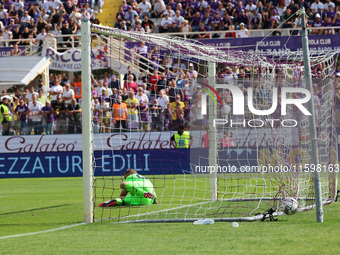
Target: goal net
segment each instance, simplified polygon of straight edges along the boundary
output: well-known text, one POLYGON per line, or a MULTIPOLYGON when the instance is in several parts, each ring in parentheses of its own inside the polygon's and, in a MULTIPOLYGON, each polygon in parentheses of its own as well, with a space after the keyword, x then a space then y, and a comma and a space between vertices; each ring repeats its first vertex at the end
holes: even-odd
POLYGON ((91 84, 96 92, 92 92, 93 110, 92 130, 93 134, 93 212, 95 221, 107 219, 117 222, 152 222, 191 221, 201 218, 212 218, 218 220, 256 220, 271 207, 280 213, 280 202, 283 198, 292 197, 298 201, 300 211, 312 209, 315 205, 313 171, 320 171, 322 203, 331 203, 336 197, 338 167, 334 94, 335 80, 334 76, 335 52, 311 52, 310 58, 314 91, 312 96, 306 89, 302 53, 289 51, 265 53, 256 51, 256 47, 247 46, 238 48, 216 47, 186 38, 152 35, 119 30, 101 26, 91 25, 92 45, 102 52, 101 65, 107 69, 100 74, 94 73, 91 84), (124 205, 102 208, 98 204, 120 197, 124 171, 134 169, 152 182, 157 198, 157 203, 146 205, 124 205), (309 129, 309 112, 315 116, 319 161, 320 165, 313 165, 311 159, 311 135, 309 129), (190 133, 191 148, 177 142, 174 136, 181 127, 190 133), (119 95, 128 107, 126 121, 118 116, 115 105, 119 95), (314 110, 305 108, 308 100, 314 100, 314 110), (174 148, 171 142, 179 148, 174 148))

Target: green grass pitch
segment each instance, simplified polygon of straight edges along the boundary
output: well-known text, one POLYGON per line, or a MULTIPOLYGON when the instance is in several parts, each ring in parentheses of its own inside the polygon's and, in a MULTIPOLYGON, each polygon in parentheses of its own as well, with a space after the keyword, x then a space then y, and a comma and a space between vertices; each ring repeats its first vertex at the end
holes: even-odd
POLYGON ((337 202, 324 207, 324 224, 316 223, 314 211, 299 213, 295 215, 278 217, 279 221, 275 222, 256 222, 240 223, 239 228, 232 228, 231 223, 225 222, 218 222, 213 225, 195 225, 188 223, 114 224, 110 221, 99 222, 56 231, 20 236, 22 234, 49 230, 82 222, 82 178, 36 178, 34 179, 0 179, 0 254, 7 254, 227 254, 339 254, 340 250, 339 238, 340 234, 340 203, 337 202), (15 234, 16 237, 4 238, 15 234))

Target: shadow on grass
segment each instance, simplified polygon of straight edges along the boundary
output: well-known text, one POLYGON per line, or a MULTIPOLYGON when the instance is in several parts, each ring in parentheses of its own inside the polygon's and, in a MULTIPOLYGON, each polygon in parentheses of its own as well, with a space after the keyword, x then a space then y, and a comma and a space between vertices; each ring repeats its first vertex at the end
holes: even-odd
POLYGON ((73 204, 61 204, 63 205, 58 205, 45 207, 41 207, 27 210, 16 211, 12 212, 8 212, 0 214, 0 216, 5 215, 7 215, 19 213, 32 212, 42 210, 56 208, 68 206, 73 204))

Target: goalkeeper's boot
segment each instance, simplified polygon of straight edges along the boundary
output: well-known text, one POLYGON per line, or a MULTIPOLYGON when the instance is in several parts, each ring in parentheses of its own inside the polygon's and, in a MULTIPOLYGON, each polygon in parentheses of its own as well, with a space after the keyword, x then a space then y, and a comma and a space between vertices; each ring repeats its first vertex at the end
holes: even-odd
POLYGON ((99 207, 108 207, 115 206, 117 204, 117 200, 115 199, 113 200, 109 200, 111 201, 104 202, 99 205, 99 207))
POLYGON ((155 195, 149 192, 145 192, 147 193, 144 193, 144 197, 147 198, 154 199, 155 197, 155 195))

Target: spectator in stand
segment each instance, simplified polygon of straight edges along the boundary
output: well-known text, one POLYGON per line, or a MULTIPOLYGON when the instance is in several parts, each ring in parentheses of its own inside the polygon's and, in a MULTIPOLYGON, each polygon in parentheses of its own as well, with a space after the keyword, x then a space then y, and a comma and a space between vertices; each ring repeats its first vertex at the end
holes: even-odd
POLYGON ((29 109, 27 105, 24 100, 25 99, 20 99, 19 101, 19 105, 17 106, 15 110, 15 114, 18 116, 19 126, 19 131, 20 135, 26 135, 27 133, 28 119, 29 109))
POLYGON ((185 20, 188 20, 188 23, 191 24, 192 19, 195 17, 196 13, 196 11, 194 7, 193 6, 189 6, 189 8, 187 12, 184 16, 185 20))
POLYGON ((187 73, 188 74, 186 74, 189 79, 193 79, 195 83, 196 83, 198 75, 198 73, 195 69, 194 71, 194 64, 192 63, 189 64, 189 69, 187 73))
POLYGON ((168 13, 165 13, 164 15, 164 19, 163 17, 160 24, 159 31, 161 33, 167 33, 172 23, 172 18, 170 18, 168 13))
POLYGON ((187 10, 182 7, 183 6, 182 3, 178 3, 176 7, 175 12, 178 11, 180 11, 180 15, 184 18, 184 16, 185 16, 187 12, 185 11, 187 10))
POLYGON ((154 18, 161 18, 161 16, 164 12, 166 9, 165 4, 163 0, 157 0, 153 7, 153 12, 151 13, 151 17, 154 18))
POLYGON ((142 21, 141 25, 144 29, 146 33, 152 33, 154 32, 156 27, 155 23, 151 20, 149 19, 148 15, 144 15, 143 21, 142 21))
POLYGON ((172 125, 173 120, 172 122, 174 112, 172 108, 170 103, 168 102, 164 111, 163 112, 164 123, 163 127, 164 125, 164 130, 167 131, 172 130, 173 124, 172 125))
POLYGON ((4 32, 3 33, 3 37, 4 41, 9 40, 13 39, 12 38, 12 32, 10 30, 10 26, 6 27, 4 32))
POLYGON ((52 102, 52 112, 54 116, 56 127, 56 134, 64 134, 67 127, 66 124, 65 114, 66 110, 66 106, 64 102, 62 101, 62 97, 60 93, 58 96, 57 94, 56 100, 53 104, 52 102))
POLYGON ((110 87, 109 89, 108 82, 110 81, 106 80, 108 81, 104 81, 103 84, 103 85, 105 89, 105 95, 110 98, 112 97, 113 93, 112 89, 110 87))
POLYGON ((70 25, 68 21, 65 21, 63 25, 62 24, 61 32, 63 36, 64 34, 63 40, 65 44, 64 43, 64 47, 71 48, 72 46, 72 37, 70 36, 64 36, 66 35, 70 35, 75 34, 77 30, 77 26, 70 27, 70 25))
POLYGON ((195 88, 194 82, 193 80, 189 80, 187 84, 184 87, 185 101, 189 101, 189 100, 193 99, 194 95, 196 91, 196 86, 195 88))
POLYGON ((158 70, 158 65, 160 64, 161 60, 161 55, 158 46, 154 46, 152 50, 150 52, 149 50, 148 56, 149 60, 150 60, 155 64, 152 64, 152 69, 150 66, 149 71, 155 73, 155 68, 156 70, 156 74, 158 70))
POLYGON ((154 69, 152 74, 151 74, 149 78, 149 82, 151 85, 150 89, 150 93, 152 96, 156 96, 155 95, 157 91, 157 85, 156 85, 161 78, 162 78, 161 75, 158 74, 158 69, 154 69))
POLYGON ((151 131, 162 131, 163 127, 162 122, 162 108, 159 103, 157 99, 154 99, 153 103, 151 104, 149 109, 149 113, 151 117, 151 131))
POLYGON ((32 96, 35 95, 33 94, 38 95, 38 93, 34 91, 34 86, 30 85, 28 88, 29 90, 26 95, 26 103, 28 104, 33 101, 32 96))
POLYGON ((282 28, 291 28, 292 26, 292 22, 293 24, 294 20, 291 16, 292 12, 291 14, 292 10, 287 8, 283 16, 283 21, 282 28))
POLYGON ((146 0, 142 0, 141 4, 140 2, 139 5, 139 10, 140 14, 139 14, 141 19, 145 16, 151 17, 151 13, 152 7, 150 3, 146 0))
MULTIPOLYGON (((184 104, 181 100, 181 96, 183 95, 180 94, 176 94, 174 98, 176 99, 172 101, 171 104, 171 109, 175 111, 175 110, 177 106, 178 103, 180 105, 180 109, 183 109, 185 105, 184 104)), ((174 122, 177 119, 176 112, 174 112, 173 119, 174 122)))
POLYGON ((174 11, 175 11, 178 4, 178 3, 173 0, 169 0, 167 6, 168 6, 174 11))
POLYGON ((175 14, 172 18, 174 22, 175 21, 177 25, 177 26, 181 26, 183 21, 184 21, 184 17, 182 15, 181 17, 181 12, 178 10, 176 10, 175 14))
POLYGON ((128 7, 131 5, 128 5, 126 0, 122 0, 122 5, 121 5, 123 9, 124 12, 126 13, 128 11, 128 7))
POLYGON ((201 23, 199 26, 199 28, 197 32, 201 32, 200 34, 196 34, 195 33, 194 38, 202 39, 206 39, 210 38, 210 33, 206 33, 208 32, 208 28, 205 27, 204 23, 201 23))
POLYGON ((43 28, 40 33, 36 36, 35 42, 37 43, 38 49, 38 54, 40 54, 42 50, 42 47, 44 43, 46 40, 46 38, 48 35, 45 28, 43 28))
POLYGON ((150 127, 149 125, 150 119, 149 112, 149 108, 147 104, 147 103, 142 100, 138 103, 140 104, 137 106, 139 122, 139 129, 146 132, 150 131, 150 127))
POLYGON ((232 140, 231 136, 228 131, 225 131, 223 136, 224 137, 220 139, 220 147, 223 148, 235 147, 236 145, 232 140))
POLYGON ((62 94, 62 99, 65 103, 66 107, 71 104, 72 99, 75 98, 74 95, 74 90, 70 88, 70 83, 66 83, 65 86, 65 88, 62 94))
POLYGON ((138 112, 137 107, 139 104, 138 98, 137 100, 135 97, 135 95, 133 91, 130 91, 129 93, 129 97, 125 102, 127 105, 128 123, 134 122, 138 122, 139 121, 138 116, 138 112))
POLYGON ((137 90, 137 84, 134 80, 134 78, 132 74, 131 73, 128 77, 128 80, 124 82, 124 87, 128 90, 132 89, 135 93, 137 90))
POLYGON ((272 12, 271 21, 271 25, 270 29, 274 29, 278 27, 280 20, 280 18, 278 14, 277 15, 277 10, 274 9, 272 12))
POLYGON ((119 132, 121 129, 122 127, 122 131, 126 131, 128 129, 127 118, 127 107, 126 103, 122 102, 122 97, 120 96, 118 96, 115 104, 112 105, 113 111, 113 116, 114 132, 119 132))
POLYGON ((133 81, 137 82, 135 81, 137 81, 137 77, 136 76, 132 71, 133 70, 131 66, 129 66, 128 69, 128 71, 124 76, 123 80, 126 81, 128 80, 128 76, 131 75, 133 75, 133 81))
POLYGON ((240 29, 237 33, 237 37, 239 38, 243 38, 248 37, 248 31, 245 27, 245 24, 244 23, 240 23, 239 28, 240 26, 240 29))
POLYGON ((250 24, 250 20, 247 14, 246 15, 244 9, 242 9, 240 15, 236 18, 236 22, 237 28, 241 29, 240 27, 242 26, 239 26, 243 23, 246 29, 247 28, 248 28, 250 24))
POLYGON ((74 7, 72 12, 69 16, 69 20, 72 19, 73 19, 73 20, 76 26, 77 25, 79 29, 81 25, 81 16, 82 16, 77 7, 74 7))
POLYGON ((149 103, 149 99, 148 98, 144 93, 143 87, 139 86, 138 89, 136 96, 135 96, 138 101, 142 101, 146 103, 147 104, 149 103))
POLYGON ((15 0, 15 2, 13 2, 13 4, 14 8, 20 18, 23 15, 24 11, 24 2, 20 0, 15 0))
POLYGON ((199 30, 202 19, 201 14, 198 12, 197 11, 195 15, 192 19, 190 23, 191 28, 192 26, 192 31, 194 32, 199 30))
POLYGON ((101 96, 102 94, 102 90, 103 90, 105 89, 103 85, 104 81, 103 83, 103 80, 99 80, 98 83, 95 79, 94 82, 96 86, 95 91, 96 91, 98 96, 101 96))
MULTIPOLYGON (((312 27, 314 28, 318 28, 323 27, 323 21, 321 20, 321 16, 318 12, 317 14, 316 12, 315 19, 312 23, 312 27)), ((324 32, 323 31, 322 29, 313 29, 312 32, 312 34, 316 35, 320 35, 324 32)))
POLYGON ((176 82, 175 80, 170 80, 169 82, 169 86, 166 91, 170 99, 170 102, 174 102, 178 95, 179 95, 182 101, 184 101, 184 93, 182 89, 177 87, 176 82))
POLYGON ((135 15, 133 18, 133 20, 130 26, 130 30, 131 30, 135 31, 137 23, 140 22, 141 24, 141 20, 140 20, 138 15, 135 15))
POLYGON ((71 104, 68 105, 66 111, 67 114, 68 112, 68 133, 71 134, 75 133, 78 134, 82 132, 81 117, 82 110, 80 105, 74 97, 72 100, 71 98, 71 104))
POLYGON ((310 4, 306 1, 304 0, 300 0, 298 3, 299 10, 301 7, 304 7, 307 14, 309 14, 311 12, 310 8, 310 4))
POLYGON ((92 117, 93 133, 99 133, 100 131, 99 118, 98 116, 99 114, 96 108, 97 108, 97 105, 99 105, 99 101, 97 97, 95 95, 93 98, 92 117))
MULTIPOLYGON (((324 25, 324 27, 328 27, 331 28, 333 25, 331 17, 330 17, 326 15, 324 25)), ((333 29, 327 29, 328 30, 324 30, 325 34, 329 34, 329 35, 333 34, 333 29)), ((330 5, 329 7, 331 7, 330 5)))
POLYGON ((224 8, 222 3, 220 2, 217 9, 216 8, 215 13, 217 13, 221 16, 219 17, 223 17, 225 12, 226 12, 226 9, 224 8))
POLYGON ((142 72, 146 70, 148 70, 148 60, 147 62, 148 56, 148 49, 150 49, 146 45, 144 41, 142 41, 139 47, 135 48, 136 53, 140 55, 142 57, 138 58, 139 62, 140 71, 142 72))
POLYGON ((14 124, 13 129, 14 127, 14 135, 19 135, 20 123, 19 117, 15 112, 16 108, 20 103, 19 104, 20 99, 14 96, 15 97, 11 97, 13 98, 12 105, 12 106, 10 110, 12 113, 13 111, 13 116, 14 124))
POLYGON ((187 82, 186 78, 185 80, 185 75, 183 71, 181 70, 179 73, 178 78, 176 80, 176 86, 181 89, 184 89, 184 87, 187 82))
POLYGON ((20 101, 21 99, 25 100, 25 99, 21 93, 21 92, 18 87, 15 86, 14 89, 14 96, 19 99, 18 105, 20 105, 20 101))
MULTIPOLYGON (((221 31, 222 29, 223 20, 219 14, 217 11, 216 14, 215 12, 211 23, 212 31, 221 31)), ((220 37, 220 34, 214 34, 213 37, 216 38, 220 37)))
MULTIPOLYGON (((334 27, 335 26, 340 26, 340 11, 337 11, 336 15, 335 16, 332 21, 334 27)), ((335 32, 336 33, 340 33, 340 29, 336 29, 335 32)))
POLYGON ((155 90, 156 90, 157 93, 159 93, 159 91, 166 88, 167 84, 167 78, 165 73, 163 72, 161 75, 161 76, 160 80, 157 81, 155 90))
POLYGON ((236 8, 234 8, 232 2, 228 2, 227 5, 226 12, 232 20, 232 23, 233 21, 236 16, 236 8))
POLYGON ((122 102, 125 102, 129 97, 129 96, 128 92, 126 88, 124 88, 120 91, 122 92, 118 94, 121 96, 122 96, 122 102))
POLYGON ((43 131, 42 126, 42 110, 43 106, 42 104, 38 102, 36 98, 34 98, 32 102, 32 104, 30 104, 29 111, 30 109, 28 124, 28 135, 30 135, 32 130, 34 130, 34 135, 40 135, 42 132, 43 131))
POLYGON ((64 4, 64 8, 67 14, 70 15, 72 12, 75 6, 71 0, 67 0, 65 6, 64 4))
POLYGON ((236 72, 235 74, 230 67, 226 67, 226 73, 224 78, 224 82, 228 84, 234 84, 237 80, 238 76, 237 78, 236 72))
POLYGON ((328 9, 325 14, 326 16, 331 18, 332 21, 334 17, 335 17, 336 13, 334 10, 334 7, 330 4, 328 5, 328 9))
POLYGON ((320 0, 315 0, 311 5, 311 10, 314 15, 314 19, 315 18, 317 13, 321 14, 320 15, 322 14, 324 10, 324 6, 323 3, 320 2, 320 0))
POLYGON ((109 87, 112 89, 116 88, 117 89, 121 89, 120 81, 121 80, 117 79, 116 75, 113 74, 111 77, 111 79, 109 87))
MULTIPOLYGON (((188 24, 188 20, 184 20, 182 23, 182 25, 180 27, 180 32, 183 33, 191 33, 192 31, 192 27, 188 24)), ((183 38, 187 38, 188 35, 186 34, 182 35, 185 37, 183 38)))
POLYGON ((18 48, 18 42, 14 42, 13 44, 13 48, 10 52, 10 56, 17 56, 21 55, 21 49, 18 48))
POLYGON ((164 17, 166 13, 168 13, 170 18, 173 18, 175 16, 175 12, 171 9, 171 6, 167 6, 166 9, 161 16, 163 18, 164 17))
POLYGON ((45 130, 45 134, 47 135, 51 135, 53 134, 53 130, 54 116, 52 112, 52 107, 49 100, 48 99, 45 103, 45 105, 41 110, 43 118, 43 129, 45 130))
POLYGON ((109 103, 104 100, 99 100, 99 102, 95 107, 95 108, 94 112, 98 112, 98 123, 100 126, 101 132, 104 133, 108 133, 110 132, 111 122, 111 116, 110 107, 109 103))
POLYGON ((254 18, 255 13, 254 12, 256 11, 257 7, 253 2, 253 0, 249 0, 248 4, 246 5, 244 9, 245 9, 245 11, 249 18, 250 19, 254 18))
POLYGON ((250 21, 251 27, 249 28, 254 29, 262 29, 262 15, 255 10, 254 13, 253 17, 250 21))
POLYGON ((209 12, 205 12, 201 20, 201 24, 200 22, 201 25, 203 22, 205 29, 206 27, 207 31, 211 31, 212 29, 212 25, 213 19, 212 15, 211 17, 209 12))
POLYGON ((177 75, 181 74, 183 72, 182 70, 186 68, 184 62, 183 64, 180 57, 174 60, 175 63, 173 65, 173 73, 177 75))
POLYGON ((58 95, 62 95, 63 91, 63 87, 60 85, 60 81, 58 77, 55 77, 54 81, 54 85, 51 87, 51 91, 50 93, 52 97, 52 107, 55 102, 56 102, 57 98, 58 95))
POLYGON ((19 41, 21 39, 22 35, 21 31, 19 30, 19 26, 17 25, 14 26, 14 31, 12 31, 12 38, 13 40, 17 40, 19 41))
POLYGON ((41 88, 37 90, 39 91, 38 92, 37 101, 40 103, 44 106, 47 100, 48 100, 46 96, 43 94, 43 90, 41 88))
POLYGON ((98 98, 100 102, 104 101, 108 103, 110 102, 110 98, 111 97, 107 96, 106 91, 107 91, 105 87, 103 87, 102 91, 101 89, 101 93, 102 94, 98 95, 98 98))
POLYGON ((128 27, 131 27, 132 21, 133 23, 134 16, 137 15, 138 17, 138 13, 134 10, 133 10, 131 5, 130 7, 129 5, 128 10, 125 14, 124 19, 126 22, 128 27))
MULTIPOLYGON (((293 0, 291 0, 290 4, 287 7, 287 9, 290 9, 293 16, 292 19, 293 17, 293 21, 295 17, 295 13, 296 13, 298 9, 298 5, 294 3, 296 2, 293 0)), ((275 8, 273 5, 273 3, 271 3, 270 7, 267 9, 271 10, 275 8)))
POLYGON ((157 98, 158 102, 162 109, 162 111, 164 111, 168 102, 169 102, 169 98, 168 97, 165 93, 165 90, 163 89, 159 91, 159 97, 157 98))

